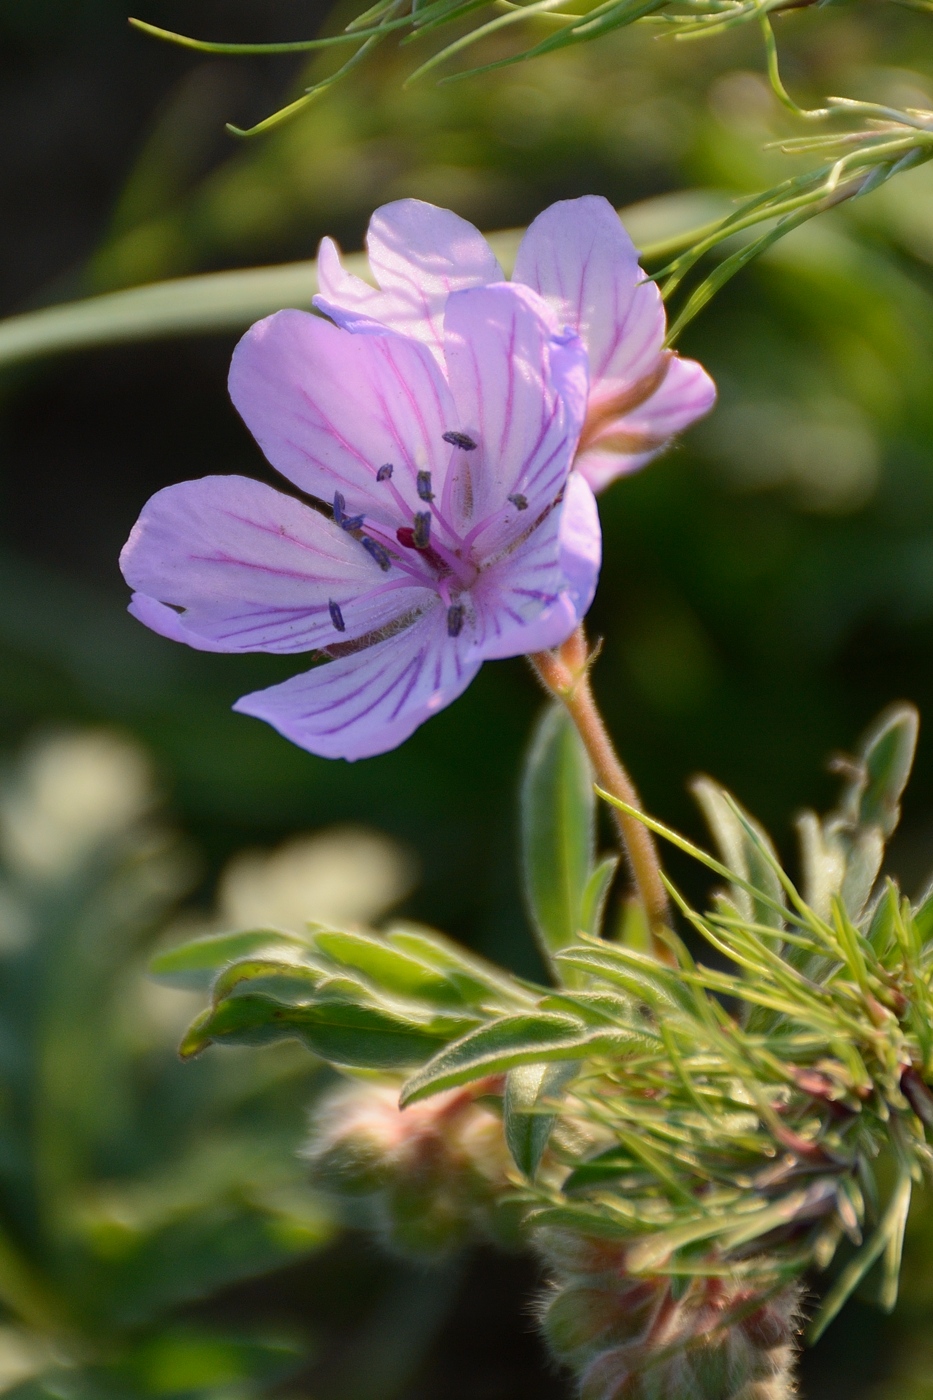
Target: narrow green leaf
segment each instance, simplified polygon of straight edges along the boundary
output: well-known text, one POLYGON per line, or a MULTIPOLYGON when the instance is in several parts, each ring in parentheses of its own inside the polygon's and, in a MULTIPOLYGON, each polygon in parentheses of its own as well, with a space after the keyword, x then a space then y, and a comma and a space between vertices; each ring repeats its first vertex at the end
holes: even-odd
POLYGON ((562 1187, 563 1194, 605 1186, 617 1180, 619 1176, 628 1176, 642 1167, 625 1147, 616 1145, 577 1166, 563 1182, 562 1187))
POLYGON ((595 808, 592 770, 580 738, 561 704, 549 705, 537 727, 525 765, 521 794, 521 829, 525 890, 534 928, 545 959, 550 963, 556 951, 574 941, 581 926, 584 897, 594 864, 595 808))
POLYGON ((405 1084, 401 1099, 402 1105, 427 1097, 444 1089, 506 1071, 520 1065, 565 1059, 580 1059, 592 1054, 617 1048, 629 1038, 621 1032, 591 1026, 573 1017, 556 1013, 529 1013, 502 1018, 469 1034, 443 1050, 405 1084))
POLYGON ((913 916, 919 938, 924 945, 933 937, 933 884, 929 884, 914 907, 913 916))
POLYGON ((187 989, 206 989, 219 971, 242 959, 259 952, 271 953, 278 949, 293 948, 307 953, 309 943, 296 935, 273 929, 257 929, 201 937, 158 954, 150 961, 149 970, 152 976, 167 984, 187 989))
POLYGON ((384 939, 387 944, 411 955, 442 973, 457 986, 466 1002, 472 1005, 502 1004, 503 1009, 532 1003, 535 997, 504 970, 466 950, 452 940, 434 930, 408 924, 396 923, 389 926, 384 939))
POLYGON ((689 1012, 695 1008, 693 998, 678 972, 665 967, 650 955, 615 945, 596 947, 586 945, 563 950, 559 955, 561 965, 566 964, 625 990, 632 996, 661 1011, 677 1006, 689 1012))
POLYGON ((507 1145, 518 1168, 530 1179, 534 1178, 551 1134, 557 1115, 543 1110, 542 1106, 559 1097, 565 1087, 578 1071, 578 1063, 566 1062, 521 1065, 510 1070, 507 1076, 504 1100, 504 1128, 507 1145))
POLYGON ((601 860, 590 876, 584 888, 581 909, 580 926, 582 931, 594 937, 600 936, 602 928, 607 898, 619 863, 619 856, 608 856, 601 860))
MULTIPOLYGON (((214 985, 213 998, 215 1005, 228 998, 255 993, 271 996, 290 1005, 305 1003, 313 999, 322 983, 336 981, 327 971, 313 964, 271 957, 240 960, 221 971, 214 985)), ((369 1000, 366 987, 357 980, 343 979, 350 994, 362 1000, 369 1000)))
POLYGON ((886 710, 863 741, 861 753, 865 779, 853 785, 851 800, 856 805, 859 825, 880 827, 886 839, 894 832, 900 818, 900 799, 912 769, 919 727, 919 714, 913 705, 901 704, 886 710))
POLYGON ((724 864, 741 876, 747 885, 731 885, 732 896, 740 912, 753 922, 766 925, 778 931, 784 926, 778 906, 784 905, 784 893, 773 866, 763 855, 763 847, 777 863, 777 855, 766 832, 746 813, 742 812, 746 825, 738 818, 737 805, 719 784, 706 777, 700 777, 691 784, 691 789, 717 842, 724 864), (759 890, 767 897, 763 900, 757 899, 754 890, 759 890), (758 840, 751 839, 749 827, 758 840))
POLYGON ((890 1247, 897 1236, 902 1235, 911 1193, 911 1180, 908 1172, 902 1172, 880 1223, 868 1241, 844 1269, 827 1295, 808 1332, 808 1341, 815 1343, 838 1314, 845 1303, 875 1263, 890 1247))
POLYGON ((462 1030, 462 1024, 436 1018, 422 1024, 403 1015, 381 1007, 337 999, 302 1005, 287 1005, 278 1000, 248 991, 226 999, 196 1019, 179 1048, 183 1057, 194 1056, 213 1042, 258 1045, 282 1039, 300 1039, 319 1057, 337 1065, 378 1070, 405 1070, 428 1059, 462 1030))
POLYGON ((319 931, 314 935, 314 947, 333 963, 360 971, 377 986, 392 993, 424 1000, 439 1006, 462 1005, 465 999, 455 984, 445 975, 410 953, 389 945, 377 937, 347 932, 319 931))

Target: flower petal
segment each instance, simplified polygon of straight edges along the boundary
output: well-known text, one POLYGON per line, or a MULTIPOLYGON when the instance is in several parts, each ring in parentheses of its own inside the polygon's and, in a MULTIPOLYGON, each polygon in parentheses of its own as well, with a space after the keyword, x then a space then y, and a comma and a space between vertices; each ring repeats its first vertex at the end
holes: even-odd
POLYGON ((447 296, 453 291, 503 280, 502 270, 485 239, 474 226, 452 212, 416 199, 405 199, 380 207, 371 218, 367 239, 370 266, 381 291, 376 291, 341 268, 335 244, 325 238, 319 253, 318 273, 320 292, 313 303, 340 325, 356 332, 374 332, 386 327, 429 344, 438 358, 442 359, 444 314, 447 296))
POLYGON ((584 478, 574 471, 568 481, 563 501, 518 549, 494 563, 483 575, 473 594, 477 603, 476 648, 485 659, 514 656, 559 645, 568 637, 586 613, 594 597, 601 561, 601 531, 596 501, 584 478))
POLYGON ((417 471, 429 470, 441 485, 451 451, 441 435, 456 426, 453 405, 442 374, 426 346, 391 333, 354 336, 309 313, 291 310, 277 313, 255 324, 239 343, 233 355, 229 381, 232 400, 271 464, 303 490, 330 503, 337 489, 345 494, 348 515, 361 513, 393 529, 418 509, 417 471), (391 481, 376 482, 376 471, 387 462, 394 465, 391 481))
POLYGON ((611 204, 602 197, 590 196, 554 203, 533 221, 522 240, 516 259, 514 279, 533 287, 553 305, 560 319, 580 334, 589 354, 591 384, 595 387, 602 379, 638 379, 644 375, 663 346, 666 325, 663 304, 655 284, 647 282, 638 262, 638 253, 611 204))
POLYGON ((619 476, 640 468, 666 448, 673 436, 710 411, 716 401, 716 385, 698 362, 672 355, 660 385, 634 409, 617 417, 609 414, 589 441, 587 431, 574 467, 585 476, 595 492, 601 491, 619 476))
POLYGON ((476 540, 475 548, 489 557, 522 536, 538 516, 552 505, 567 479, 585 412, 587 392, 586 356, 578 337, 559 329, 546 304, 527 288, 504 283, 452 293, 446 313, 446 355, 449 380, 458 415, 457 428, 477 444, 475 451, 455 448, 443 500, 443 510, 456 526, 476 540))
POLYGON ((125 578, 136 591, 133 614, 161 634, 205 650, 298 652, 355 639, 390 625, 400 616, 425 606, 434 596, 398 571, 384 573, 359 542, 321 514, 266 485, 247 478, 215 476, 187 482, 160 490, 145 506, 120 557, 125 578))
POLYGON ((446 609, 439 604, 411 627, 392 638, 264 690, 243 697, 233 708, 266 721, 293 743, 323 757, 355 760, 385 752, 401 744, 420 724, 452 702, 467 687, 481 665, 480 657, 466 658, 466 647, 447 635, 446 609))

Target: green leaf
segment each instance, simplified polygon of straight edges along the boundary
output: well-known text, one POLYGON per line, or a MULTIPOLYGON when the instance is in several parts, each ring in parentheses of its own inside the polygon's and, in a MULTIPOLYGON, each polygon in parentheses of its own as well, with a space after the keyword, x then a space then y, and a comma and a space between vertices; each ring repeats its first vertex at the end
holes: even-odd
POLYGON ((572 947, 559 953, 560 962, 622 989, 662 1013, 676 1007, 692 1013, 695 1007, 693 994, 676 971, 662 965, 651 955, 616 945, 606 945, 601 947, 591 946, 572 947))
POLYGON ((186 989, 206 989, 217 973, 231 964, 258 952, 269 952, 288 947, 308 951, 308 942, 295 935, 272 929, 257 929, 201 937, 158 954, 149 963, 150 973, 161 982, 186 989))
MULTIPOLYGON (((886 1253, 899 1259, 911 1194, 912 1185, 909 1173, 902 1170, 882 1218, 871 1237, 842 1271, 824 1299, 821 1308, 809 1327, 808 1340, 814 1344, 838 1314, 845 1303, 880 1257, 886 1253)), ((883 1303, 893 1306, 889 1292, 883 1303)))
POLYGON ((450 939, 432 929, 400 923, 390 925, 386 934, 386 944, 408 953, 441 972, 456 986, 466 1004, 477 1006, 497 1005, 504 1010, 533 1003, 534 995, 502 969, 467 951, 450 939))
POLYGON ((576 1191, 609 1185, 620 1177, 641 1169, 641 1164, 636 1161, 624 1146, 614 1146, 578 1165, 562 1183, 562 1193, 567 1194, 576 1191))
MULTIPOLYGON (((69 302, 0 319, 0 368, 38 357, 102 345, 185 335, 244 330, 261 317, 287 307, 309 308, 318 286, 314 260, 206 274, 163 281, 69 302)), ((517 231, 509 230, 490 235, 489 242, 506 272, 510 269, 519 239, 517 231)), ((365 278, 369 272, 365 254, 344 255, 346 268, 365 278)))
POLYGON ((582 931, 594 937, 600 936, 604 917, 607 898, 619 863, 619 856, 608 856, 601 860, 590 876, 584 888, 581 908, 580 925, 582 931))
POLYGON ((444 1089, 507 1071, 519 1065, 566 1059, 580 1059, 592 1054, 619 1048, 630 1039, 623 1031, 589 1026, 583 1020, 557 1013, 529 1013, 502 1018, 465 1036, 439 1053, 405 1084, 401 1099, 403 1105, 427 1097, 444 1089))
POLYGON ((314 947, 330 961, 342 966, 356 969, 370 979, 375 985, 392 993, 424 1000, 439 1006, 461 1005, 467 1000, 454 981, 423 960, 376 937, 348 932, 320 931, 314 935, 314 947))
POLYGON ((918 901, 914 909, 914 918, 920 940, 925 945, 933 935, 933 885, 929 885, 925 890, 918 901))
POLYGON ((185 1059, 199 1053, 212 1042, 256 1045, 289 1038, 302 1040, 318 1057, 340 1066, 385 1070, 406 1069, 423 1062, 462 1031, 463 1023, 439 1018, 422 1023, 386 1008, 340 999, 302 1005, 287 1005, 271 997, 248 991, 225 999, 194 1021, 179 1050, 185 1059))
POLYGON ((886 839, 892 835, 900 819, 900 800, 912 768, 919 727, 919 715, 912 705, 900 704, 884 712, 862 743, 861 754, 864 776, 853 784, 850 797, 859 826, 879 826, 886 839))
POLYGON ((578 734, 561 704, 549 705, 536 729, 526 762, 521 789, 521 825, 523 868, 526 895, 534 928, 545 959, 552 965, 553 953, 575 941, 581 925, 584 897, 594 864, 595 804, 592 769, 578 734))
POLYGON ((560 1096, 564 1088, 579 1070, 577 1062, 564 1062, 520 1065, 510 1070, 507 1076, 504 1100, 504 1128, 507 1145, 518 1168, 530 1179, 534 1178, 546 1147, 557 1116, 556 1112, 546 1112, 544 1106, 560 1096))
POLYGON ((900 820, 900 800, 910 772, 916 745, 919 720, 915 707, 902 703, 885 711, 864 737, 855 760, 842 759, 836 764, 846 779, 837 809, 820 822, 808 814, 800 824, 808 900, 823 918, 833 895, 839 893, 852 920, 859 919, 871 894, 883 860, 885 845, 900 820))
POLYGON ((766 900, 759 900, 743 886, 731 885, 731 896, 741 914, 751 922, 781 930, 784 922, 774 904, 784 904, 784 891, 774 868, 767 856, 777 863, 777 855, 766 832, 731 799, 726 790, 709 778, 700 777, 690 785, 715 838, 724 863, 742 879, 766 896, 766 900))

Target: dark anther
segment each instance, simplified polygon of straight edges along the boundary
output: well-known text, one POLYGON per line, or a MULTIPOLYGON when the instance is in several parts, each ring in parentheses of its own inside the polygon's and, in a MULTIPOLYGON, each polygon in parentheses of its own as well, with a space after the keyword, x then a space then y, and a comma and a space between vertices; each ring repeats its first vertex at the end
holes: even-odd
POLYGON ((365 518, 362 514, 350 517, 345 514, 346 503, 345 498, 340 492, 335 492, 333 508, 335 522, 346 531, 351 532, 361 528, 365 518))
POLYGON ((422 470, 417 473, 417 493, 420 499, 424 501, 429 502, 434 499, 434 494, 432 490, 432 480, 430 471, 422 470))
POLYGON ((413 542, 416 549, 424 550, 428 548, 430 543, 431 515, 428 511, 416 513, 414 517, 413 542))
POLYGON ((341 609, 338 603, 331 599, 328 604, 331 620, 335 629, 340 632, 345 632, 346 628, 341 609))
POLYGON ((508 500, 520 511, 524 511, 528 506, 527 497, 520 493, 516 493, 508 496, 508 500))
POLYGON ((386 463, 379 467, 376 476, 376 481, 381 483, 392 477, 394 468, 392 463, 386 463))
POLYGON ((376 541, 364 535, 361 539, 362 545, 383 571, 388 571, 391 565, 391 560, 388 551, 380 544, 376 541))
POLYGON ((464 451, 472 451, 476 449, 478 444, 470 437, 466 434, 458 431, 449 431, 442 434, 443 440, 454 446, 459 448, 464 451))
POLYGON ((453 638, 458 637, 462 629, 464 618, 464 606, 458 603, 448 607, 447 614, 447 631, 449 636, 453 638))

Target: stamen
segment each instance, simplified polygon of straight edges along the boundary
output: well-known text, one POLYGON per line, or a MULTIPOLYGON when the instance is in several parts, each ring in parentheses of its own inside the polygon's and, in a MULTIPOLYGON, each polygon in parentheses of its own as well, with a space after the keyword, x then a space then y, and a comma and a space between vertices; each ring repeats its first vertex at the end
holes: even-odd
POLYGON ((470 437, 466 434, 455 430, 451 430, 442 434, 442 439, 446 442, 464 451, 471 451, 476 450, 478 444, 470 437))
POLYGON ((345 632, 346 628, 341 609, 338 603, 331 599, 328 603, 328 607, 332 623, 335 629, 339 632, 345 632))
POLYGON ((427 512, 417 512, 414 517, 413 542, 415 549, 425 550, 430 547, 431 513, 427 512))
POLYGON ((345 514, 346 503, 345 498, 340 492, 335 492, 333 508, 335 521, 344 531, 351 532, 361 529, 366 517, 362 514, 350 517, 345 514))
POLYGON ((462 629, 464 618, 464 606, 458 603, 448 607, 447 614, 447 628, 448 636, 455 639, 460 633, 462 629))
POLYGON ((434 501, 434 494, 432 490, 432 483, 431 472, 426 470, 420 470, 417 474, 417 493, 420 499, 426 502, 434 501))
POLYGON ((366 550, 383 571, 388 571, 391 566, 391 559, 387 550, 380 544, 367 536, 362 536, 360 542, 366 550))
POLYGON ((508 500, 520 511, 525 511, 528 507, 528 502, 526 496, 520 493, 516 493, 508 496, 508 500))
POLYGON ((376 475, 376 481, 380 483, 389 479, 393 476, 394 467, 392 463, 386 463, 378 468, 376 475))

